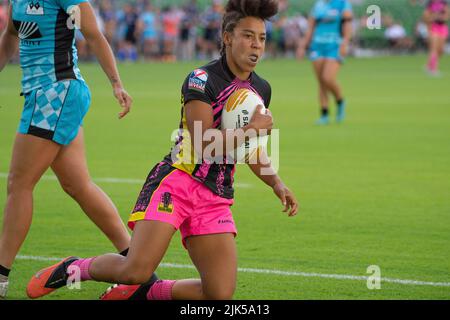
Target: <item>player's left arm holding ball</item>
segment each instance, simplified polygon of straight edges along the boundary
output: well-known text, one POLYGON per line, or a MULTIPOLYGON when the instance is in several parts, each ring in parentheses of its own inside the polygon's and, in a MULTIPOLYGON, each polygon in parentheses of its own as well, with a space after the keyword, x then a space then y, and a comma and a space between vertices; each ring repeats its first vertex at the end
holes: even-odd
POLYGON ((119 118, 122 118, 129 113, 132 103, 132 99, 123 86, 117 67, 115 58, 111 48, 106 39, 99 28, 93 8, 87 0, 60 0, 60 1, 64 8, 73 19, 77 28, 79 28, 85 39, 97 58, 101 66, 111 83, 113 90, 113 94, 120 104, 122 108, 122 112, 119 113, 119 118))
POLYGON ((287 212, 290 217, 294 216, 298 213, 299 207, 298 201, 293 193, 283 182, 272 166, 269 158, 265 151, 261 152, 256 152, 259 154, 256 163, 254 158, 250 160, 248 165, 255 175, 259 178, 266 184, 271 187, 276 195, 281 201, 284 207, 283 212, 287 212))

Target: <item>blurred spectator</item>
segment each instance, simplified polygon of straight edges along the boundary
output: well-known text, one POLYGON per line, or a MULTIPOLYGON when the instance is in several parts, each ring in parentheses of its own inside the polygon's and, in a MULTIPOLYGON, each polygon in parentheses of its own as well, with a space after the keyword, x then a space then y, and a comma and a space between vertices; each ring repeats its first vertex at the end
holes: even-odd
POLYGON ((131 4, 127 3, 123 5, 123 12, 119 19, 119 23, 122 27, 121 34, 122 37, 120 38, 119 43, 118 56, 119 60, 124 61, 130 60, 131 61, 136 61, 138 58, 136 44, 137 46, 136 28, 138 17, 138 15, 136 11, 136 7, 131 4))
POLYGON ((179 58, 182 60, 192 60, 195 58, 196 32, 196 26, 199 20, 199 9, 196 0, 190 0, 183 8, 183 14, 180 27, 180 43, 179 58))
POLYGON ((307 19, 300 14, 300 15, 295 16, 285 19, 283 27, 285 57, 294 57, 296 52, 297 48, 298 39, 305 35, 308 25, 307 19))
POLYGON ((99 14, 103 22, 104 26, 104 33, 107 40, 111 45, 115 45, 114 40, 114 35, 116 28, 116 17, 113 5, 111 0, 101 0, 99 3, 99 14))
POLYGON ((274 25, 273 21, 266 21, 266 45, 265 56, 270 58, 274 58, 276 55, 276 44, 274 41, 274 25))
POLYGON ((138 21, 137 32, 139 36, 140 42, 142 45, 144 58, 147 60, 151 59, 152 60, 158 58, 159 50, 158 36, 159 32, 159 25, 157 17, 157 13, 154 7, 149 3, 148 3, 145 8, 144 12, 140 16, 138 21))
POLYGON ((218 57, 221 44, 220 39, 220 33, 223 13, 223 9, 221 0, 214 0, 212 6, 207 9, 203 17, 203 22, 204 30, 203 37, 200 41, 200 54, 199 58, 209 60, 218 57))
POLYGON ((415 30, 415 34, 418 48, 421 49, 427 49, 428 33, 428 28, 427 24, 422 21, 419 21, 416 25, 415 30))
POLYGON ((162 34, 163 46, 163 51, 162 60, 165 61, 172 62, 176 60, 175 50, 177 43, 179 32, 180 24, 183 13, 179 10, 172 6, 168 6, 163 9, 161 14, 163 35, 162 34))
POLYGON ((400 23, 393 20, 391 16, 386 16, 384 21, 386 28, 385 33, 385 37, 388 41, 392 49, 410 49, 414 46, 412 39, 408 37, 405 29, 400 23))

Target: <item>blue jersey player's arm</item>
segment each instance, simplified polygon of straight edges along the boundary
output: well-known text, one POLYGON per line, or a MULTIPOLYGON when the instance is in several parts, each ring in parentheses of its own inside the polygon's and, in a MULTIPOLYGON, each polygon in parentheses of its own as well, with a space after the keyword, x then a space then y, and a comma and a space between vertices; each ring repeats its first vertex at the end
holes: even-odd
POLYGON ((8 15, 9 19, 8 20, 6 29, 0 37, 0 71, 4 70, 3 69, 16 52, 18 48, 19 39, 15 28, 12 21, 12 9, 10 4, 8 11, 8 15))
POLYGON ((346 3, 342 12, 342 40, 340 48, 340 53, 341 57, 345 57, 347 55, 348 47, 350 43, 352 36, 353 31, 352 28, 352 24, 353 16, 352 9, 351 5, 349 1, 346 1, 346 3))
POLYGON ((297 45, 297 52, 296 54, 298 59, 303 59, 305 55, 305 54, 309 47, 313 36, 316 24, 316 20, 314 16, 311 15, 308 19, 308 28, 306 33, 305 36, 299 39, 297 45))
POLYGON ((122 110, 119 114, 119 118, 123 118, 130 110, 132 102, 132 99, 123 87, 117 67, 115 58, 111 48, 106 39, 100 30, 97 23, 95 14, 93 9, 89 2, 82 2, 78 6, 72 7, 68 4, 75 2, 80 2, 79 0, 60 0, 63 7, 67 6, 68 13, 74 17, 75 22, 79 24, 80 30, 87 42, 89 46, 93 51, 104 71, 111 83, 114 95, 118 101, 122 108, 122 110))

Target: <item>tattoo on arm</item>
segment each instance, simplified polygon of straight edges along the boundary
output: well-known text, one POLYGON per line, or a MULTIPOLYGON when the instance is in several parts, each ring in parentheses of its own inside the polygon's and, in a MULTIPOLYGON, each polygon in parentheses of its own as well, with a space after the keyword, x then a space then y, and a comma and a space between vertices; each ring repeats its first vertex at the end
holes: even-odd
POLYGON ((109 77, 112 84, 117 84, 119 83, 119 79, 117 78, 118 77, 113 75, 109 77))

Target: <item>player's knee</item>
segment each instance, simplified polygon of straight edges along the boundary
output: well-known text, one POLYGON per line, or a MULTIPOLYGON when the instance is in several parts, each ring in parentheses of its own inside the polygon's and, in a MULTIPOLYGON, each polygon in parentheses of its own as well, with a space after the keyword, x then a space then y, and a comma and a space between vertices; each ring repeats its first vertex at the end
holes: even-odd
POLYGON ((329 88, 333 86, 335 82, 335 78, 334 80, 333 76, 327 75, 323 75, 321 78, 321 83, 327 88, 329 88))
POLYGON ((148 281, 154 271, 152 268, 146 267, 140 267, 132 266, 131 264, 127 264, 122 273, 120 279, 121 277, 121 283, 131 285, 138 284, 142 284, 148 281))
POLYGON ((7 193, 8 195, 16 192, 31 191, 32 191, 36 183, 36 182, 32 181, 30 178, 25 175, 17 173, 11 172, 8 174, 7 185, 7 193))
POLYGON ((131 285, 142 284, 149 280, 150 277, 151 276, 146 273, 142 273, 135 272, 131 273, 126 273, 122 274, 120 282, 124 284, 131 285))
POLYGON ((204 291, 204 295, 206 300, 231 300, 233 297, 235 290, 235 286, 223 286, 223 287, 215 289, 215 290, 204 291))
POLYGON ((85 184, 74 182, 67 180, 60 180, 60 184, 62 188, 67 194, 73 198, 75 198, 79 197, 81 193, 85 190, 87 190, 87 184, 85 184))

